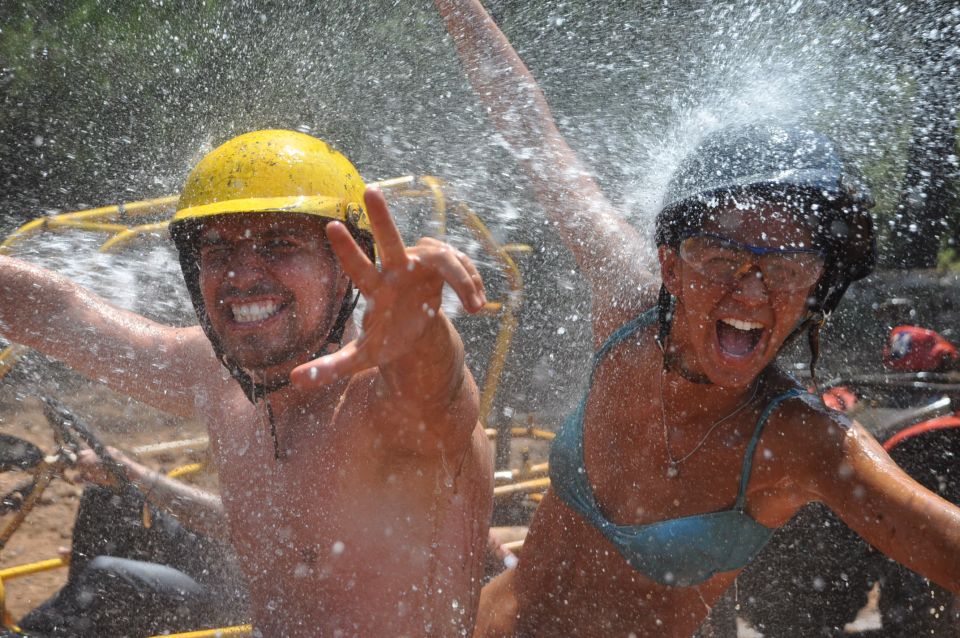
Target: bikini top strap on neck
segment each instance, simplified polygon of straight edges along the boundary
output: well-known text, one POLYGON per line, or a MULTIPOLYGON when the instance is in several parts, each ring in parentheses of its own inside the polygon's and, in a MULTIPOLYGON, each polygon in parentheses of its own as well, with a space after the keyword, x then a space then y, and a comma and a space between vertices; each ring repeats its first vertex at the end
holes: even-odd
POLYGON ((770 401, 759 418, 753 434, 745 453, 742 466, 739 490, 735 505, 735 509, 743 511, 746 501, 746 491, 752 468, 752 461, 756 448, 765 425, 770 416, 783 401, 805 394, 801 389, 793 388, 777 396, 770 401))

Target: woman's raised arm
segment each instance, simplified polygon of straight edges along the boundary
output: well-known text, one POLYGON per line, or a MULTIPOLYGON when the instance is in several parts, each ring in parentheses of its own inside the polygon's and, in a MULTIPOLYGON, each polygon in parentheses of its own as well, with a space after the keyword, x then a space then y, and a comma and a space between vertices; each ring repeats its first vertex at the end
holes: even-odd
POLYGON ((593 286, 595 314, 616 301, 621 306, 638 297, 654 298, 658 281, 648 268, 655 255, 652 246, 645 246, 643 236, 619 215, 592 176, 559 132, 543 93, 519 56, 478 0, 435 0, 474 90, 486 108, 489 116, 532 181, 538 199, 593 286))

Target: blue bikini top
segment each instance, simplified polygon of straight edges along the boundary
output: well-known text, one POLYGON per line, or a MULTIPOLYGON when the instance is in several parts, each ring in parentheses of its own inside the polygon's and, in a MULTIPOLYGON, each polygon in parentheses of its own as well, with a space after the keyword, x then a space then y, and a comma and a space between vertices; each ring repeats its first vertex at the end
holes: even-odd
POLYGON ((583 454, 583 424, 585 409, 596 371, 604 357, 612 348, 636 332, 652 324, 656 317, 655 309, 646 312, 614 332, 595 354, 588 388, 578 406, 565 420, 552 445, 549 462, 550 478, 554 493, 604 535, 634 569, 660 584, 672 586, 690 586, 706 581, 716 574, 742 568, 763 548, 775 530, 762 525, 745 513, 746 490, 750 475, 753 455, 764 425, 772 412, 785 400, 805 394, 800 389, 792 389, 774 398, 767 406, 760 417, 746 450, 742 466, 739 491, 732 509, 689 516, 642 525, 618 525, 606 519, 600 510, 588 480, 583 454))

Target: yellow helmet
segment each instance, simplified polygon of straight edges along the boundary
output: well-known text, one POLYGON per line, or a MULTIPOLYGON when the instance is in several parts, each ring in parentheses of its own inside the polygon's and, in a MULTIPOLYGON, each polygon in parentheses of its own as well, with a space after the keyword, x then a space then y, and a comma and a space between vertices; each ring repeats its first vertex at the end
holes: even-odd
POLYGON ((365 185, 359 173, 348 159, 319 139, 299 132, 283 130, 262 130, 241 135, 226 142, 205 156, 189 174, 172 222, 176 226, 179 222, 226 214, 264 212, 309 214, 344 222, 355 231, 371 232, 363 200, 365 185))
MULTIPOLYGON (((202 327, 210 341, 218 358, 240 384, 248 397, 253 401, 286 384, 287 379, 268 386, 258 383, 225 354, 221 343, 209 320, 199 285, 198 232, 206 218, 221 215, 252 213, 313 215, 343 222, 372 260, 376 258, 372 231, 364 204, 365 185, 357 170, 348 159, 317 138, 298 132, 283 130, 262 130, 241 135, 226 142, 206 155, 189 174, 170 227, 171 236, 177 248, 183 276, 202 327)), ((340 343, 346 323, 351 315, 358 298, 350 285, 326 335, 323 347, 309 358, 321 356, 329 343, 340 343)))

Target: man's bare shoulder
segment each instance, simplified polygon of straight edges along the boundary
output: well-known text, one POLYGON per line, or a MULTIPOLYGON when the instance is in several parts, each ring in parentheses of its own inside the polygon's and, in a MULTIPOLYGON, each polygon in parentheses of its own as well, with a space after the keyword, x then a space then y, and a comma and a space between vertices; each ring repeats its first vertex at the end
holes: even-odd
POLYGON ((218 363, 216 367, 211 367, 195 389, 194 399, 198 415, 206 424, 210 431, 226 431, 238 427, 237 423, 251 419, 256 414, 256 406, 244 394, 241 388, 225 368, 218 363))

